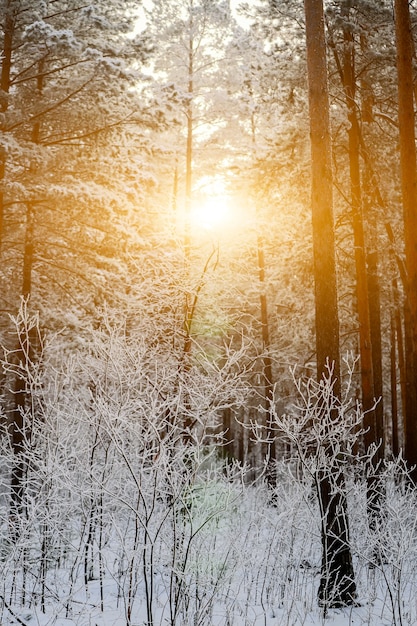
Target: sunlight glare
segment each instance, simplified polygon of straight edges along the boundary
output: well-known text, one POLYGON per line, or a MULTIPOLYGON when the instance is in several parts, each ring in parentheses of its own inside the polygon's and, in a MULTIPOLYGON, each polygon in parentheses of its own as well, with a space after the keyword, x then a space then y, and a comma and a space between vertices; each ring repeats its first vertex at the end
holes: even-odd
POLYGON ((191 216, 192 222, 195 226, 211 231, 226 228, 232 217, 231 212, 230 200, 227 195, 214 195, 204 199, 198 205, 193 208, 191 216))

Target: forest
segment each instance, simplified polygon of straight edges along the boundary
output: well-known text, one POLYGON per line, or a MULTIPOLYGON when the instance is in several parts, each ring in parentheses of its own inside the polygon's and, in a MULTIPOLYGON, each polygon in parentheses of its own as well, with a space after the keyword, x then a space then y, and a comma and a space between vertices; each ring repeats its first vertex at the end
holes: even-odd
POLYGON ((417 3, 409 0, 0 0, 0 481, 0 624, 28 626, 415 626, 417 622, 417 207, 416 109, 417 101, 417 3))

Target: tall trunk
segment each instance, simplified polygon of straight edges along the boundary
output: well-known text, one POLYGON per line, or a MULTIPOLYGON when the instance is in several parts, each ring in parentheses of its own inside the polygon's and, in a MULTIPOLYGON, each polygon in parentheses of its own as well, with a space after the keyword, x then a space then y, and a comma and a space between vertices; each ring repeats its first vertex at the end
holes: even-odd
MULTIPOLYGON (((3 19, 4 28, 3 47, 1 57, 0 90, 0 113, 6 113, 9 104, 8 100, 11 83, 11 74, 14 32, 17 7, 15 0, 7 0, 4 10, 3 19)), ((4 201, 3 182, 6 170, 6 152, 4 147, 0 147, 0 255, 2 248, 4 225, 4 201)), ((3 132, 2 124, 0 124, 0 132, 3 132)))
MULTIPOLYGON (((189 278, 191 251, 191 215, 192 193, 192 170, 193 148, 193 105, 194 83, 194 63, 193 0, 190 0, 189 8, 188 73, 188 81, 186 113, 187 124, 186 147, 185 197, 184 245, 185 267, 187 277, 189 278)), ((188 291, 185 297, 184 330, 185 335, 181 366, 185 374, 190 370, 190 359, 192 348, 192 329, 193 317, 197 300, 197 296, 188 291)), ((187 389, 185 387, 184 394, 184 407, 185 415, 183 420, 184 440, 187 444, 190 439, 190 432, 192 428, 192 421, 189 410, 190 406, 190 401, 187 389)))
MULTIPOLYGON (((364 411, 365 445, 366 451, 376 440, 375 414, 373 408, 375 395, 374 388, 371 333, 366 261, 365 238, 362 209, 362 199, 360 165, 360 138, 356 99, 354 59, 354 39, 351 30, 345 26, 344 31, 344 47, 343 74, 344 88, 349 121, 348 140, 352 219, 355 257, 357 305, 359 328, 359 336, 361 375, 362 403, 364 411)), ((348 14, 344 17, 349 18, 349 9, 345 9, 348 14)))
POLYGON ((373 188, 372 179, 373 174, 369 166, 368 158, 365 153, 364 193, 366 200, 364 211, 370 235, 370 245, 371 251, 368 251, 367 260, 368 302, 371 333, 373 379, 375 397, 378 402, 375 408, 375 421, 376 439, 380 444, 377 456, 378 460, 382 460, 385 456, 386 436, 387 435, 384 422, 384 400, 383 396, 384 390, 381 312, 381 300, 379 270, 379 259, 378 248, 379 242, 377 221, 371 217, 371 202, 378 206, 378 199, 373 188))
POLYGON ((178 194, 178 161, 176 158, 175 165, 173 182, 172 199, 171 204, 174 215, 174 219, 177 220, 177 216, 178 194))
MULTIPOLYGON (((25 387, 25 382, 22 371, 22 377, 16 374, 14 389, 14 406, 12 416, 11 435, 13 454, 13 464, 11 472, 11 482, 9 518, 9 526, 11 539, 13 542, 17 541, 20 535, 24 512, 24 481, 26 469, 26 463, 25 454, 27 430, 26 426, 25 405, 26 398, 25 387)), ((19 351, 18 356, 22 355, 24 351, 19 351)))
MULTIPOLYGON (((257 203, 256 208, 257 228, 259 229, 257 237, 257 253, 259 277, 260 289, 260 313, 262 346, 263 356, 263 400, 266 417, 266 432, 268 443, 264 448, 262 456, 268 458, 267 478, 272 486, 275 484, 275 476, 276 472, 273 468, 276 460, 276 447, 275 434, 273 426, 272 419, 273 381, 272 361, 270 353, 270 336, 269 327, 268 304, 265 280, 265 259, 264 240, 261 234, 262 222, 260 218, 260 212, 257 203)), ((251 125, 252 155, 253 160, 256 161, 257 155, 256 137, 257 133, 255 113, 252 111, 250 118, 251 125)), ((248 86, 248 90, 251 97, 253 97, 253 91, 251 82, 249 81, 248 86)))
POLYGON ((26 227, 23 258, 22 279, 22 294, 25 299, 30 297, 32 290, 32 275, 33 265, 34 243, 34 209, 32 204, 28 203, 27 205, 26 220, 26 227))
POLYGON ((265 258, 263 238, 258 234, 257 243, 258 265, 259 272, 260 292, 261 326, 263 355, 263 367, 264 407, 267 421, 266 425, 268 444, 268 469, 267 476, 271 483, 274 484, 274 465, 276 458, 276 450, 275 435, 271 415, 271 405, 273 397, 273 380, 272 361, 270 353, 270 343, 269 326, 268 309, 265 279, 265 258))
POLYGON ((378 459, 383 459, 385 454, 385 441, 386 437, 384 423, 383 379, 382 360, 381 323, 380 289, 378 269, 378 254, 376 250, 367 255, 368 263, 368 296, 372 352, 372 362, 374 390, 375 397, 378 401, 374 411, 375 421, 376 440, 379 444, 378 455, 378 459))
POLYGON ((400 302, 400 296, 398 292, 397 280, 393 280, 392 289, 396 340, 397 351, 398 355, 398 367, 400 379, 401 404, 403 421, 403 425, 402 429, 405 437, 405 421, 407 400, 406 387, 406 371, 404 341, 404 336, 400 302))
MULTIPOLYGON (((361 102, 361 117, 362 123, 366 124, 371 123, 374 119, 373 111, 374 97, 372 86, 369 78, 368 78, 366 70, 362 69, 360 80, 361 102)), ((367 36, 362 32, 360 35, 360 45, 362 53, 365 56, 369 54, 370 50, 367 36)))
POLYGON ((317 374, 320 380, 325 373, 328 361, 334 365, 334 377, 336 381, 335 393, 340 394, 340 356, 335 251, 335 241, 333 217, 333 189, 329 110, 327 79, 327 68, 321 0, 305 0, 310 123, 311 155, 311 191, 315 292, 315 310, 317 374))
MULTIPOLYGON (((342 63, 339 58, 334 41, 330 36, 330 44, 344 89, 350 125, 348 133, 349 139, 349 154, 351 189, 352 219, 354 239, 360 344, 362 399, 364 407, 372 408, 375 398, 379 400, 375 410, 366 414, 364 424, 368 431, 365 442, 366 448, 375 440, 381 443, 375 461, 384 457, 384 423, 382 361, 380 306, 377 253, 366 255, 364 227, 364 210, 362 196, 362 185, 367 198, 375 197, 377 204, 382 204, 379 191, 375 183, 375 178, 364 145, 362 130, 359 124, 359 114, 363 125, 373 121, 373 92, 365 69, 362 69, 360 80, 361 91, 360 110, 356 102, 355 59, 354 37, 349 27, 344 26, 344 57, 342 63), (360 148, 365 162, 365 176, 362 184, 360 168, 360 148)), ((366 36, 362 33, 359 37, 362 55, 368 54, 369 48, 366 36)), ((345 7, 344 12, 345 21, 349 23, 349 8, 345 7)), ((370 225, 369 232, 376 232, 376 226, 370 225)))
MULTIPOLYGON (((306 33, 312 172, 312 190, 311 194, 315 291, 317 373, 319 381, 326 372, 327 361, 334 364, 334 394, 340 398, 340 360, 334 225, 333 220, 333 188, 327 66, 323 6, 322 0, 305 0, 306 33)), ((317 480, 322 519, 322 561, 319 591, 319 602, 326 608, 353 604, 356 593, 356 587, 349 543, 349 536, 343 476, 330 448, 328 463, 317 475, 317 480), (336 479, 337 489, 332 488, 336 479)))
MULTIPOLYGON (((192 199, 192 170, 193 148, 193 107, 192 103, 194 87, 193 67, 194 63, 193 36, 192 32, 193 22, 193 17, 191 12, 190 21, 190 34, 189 47, 188 70, 188 99, 186 112, 187 122, 186 155, 185 190, 185 254, 187 259, 189 258, 191 241, 190 240, 190 219, 192 199)), ((191 9, 192 12, 192 4, 191 9)))
MULTIPOLYGON (((191 0, 190 5, 189 33, 188 68, 188 99, 186 111, 187 125, 186 152, 185 195, 185 213, 184 252, 188 272, 191 252, 191 235, 190 228, 192 193, 192 169, 193 147, 193 104, 192 104, 194 88, 194 56, 193 11, 193 0, 191 0)), ((194 297, 189 292, 186 296, 185 325, 185 334, 184 353, 186 360, 191 350, 192 301, 194 297)))
POLYGON ((417 482, 417 182, 414 109, 413 96, 413 77, 412 58, 413 44, 408 0, 394 0, 397 51, 398 93, 398 104, 401 180, 404 226, 405 259, 407 275, 405 288, 406 298, 405 335, 406 384, 405 439, 405 458, 412 470, 412 479, 417 482))
MULTIPOLYGON (((27 469, 27 461, 25 457, 26 442, 31 438, 31 426, 28 421, 27 410, 30 398, 26 386, 25 375, 33 358, 34 336, 29 331, 26 336, 17 337, 16 358, 20 366, 21 374, 17 373, 14 385, 13 402, 12 446, 14 457, 11 478, 10 517, 12 521, 12 539, 16 540, 19 535, 19 525, 18 521, 24 513, 24 482, 27 469)), ((32 292, 32 278, 34 247, 34 207, 32 203, 27 203, 25 236, 23 254, 22 277, 22 285, 21 292, 24 299, 28 301, 32 292)), ((37 90, 38 98, 42 96, 44 78, 43 73, 44 64, 40 60, 38 69, 37 90)), ((40 121, 35 121, 32 130, 32 142, 38 144, 40 140, 40 121)), ((32 174, 36 177, 36 170, 32 174)))
POLYGON ((265 290, 265 261, 264 246, 262 238, 258 235, 257 248, 258 256, 259 278, 261 289, 260 298, 262 343, 264 354, 263 361, 264 395, 267 409, 272 399, 273 387, 272 360, 270 354, 270 347, 269 324, 267 298, 265 290))
POLYGON ((391 424, 392 430, 391 447, 394 458, 398 457, 400 450, 399 446, 398 419, 398 405, 397 382, 397 371, 396 348, 396 332, 394 315, 391 315, 390 332, 391 347, 390 350, 390 374, 391 396, 391 424))
POLYGON ((222 423, 224 434, 224 443, 221 449, 223 453, 226 458, 233 458, 234 444, 234 427, 235 423, 233 419, 232 411, 230 407, 226 407, 222 413, 222 423))

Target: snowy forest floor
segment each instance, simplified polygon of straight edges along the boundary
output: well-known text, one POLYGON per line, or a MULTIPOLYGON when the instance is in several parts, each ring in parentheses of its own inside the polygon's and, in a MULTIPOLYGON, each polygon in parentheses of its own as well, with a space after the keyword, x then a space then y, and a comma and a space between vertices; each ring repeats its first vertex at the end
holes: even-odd
POLYGON ((235 626, 344 625, 403 626, 417 624, 417 564, 416 495, 395 478, 398 465, 387 465, 382 520, 371 531, 367 524, 365 482, 352 475, 347 480, 351 542, 358 593, 357 606, 329 611, 326 617, 317 602, 321 555, 320 520, 311 477, 294 477, 294 463, 282 463, 272 505, 270 488, 263 483, 246 485, 236 467, 228 472, 202 464, 191 482, 177 491, 168 473, 160 483, 160 475, 141 476, 134 494, 117 488, 101 475, 94 489, 85 489, 75 497, 76 484, 70 497, 62 487, 41 502, 35 498, 27 511, 17 539, 12 543, 4 516, 1 543, 0 623, 51 626, 161 626, 168 624, 182 626, 235 626), (170 489, 162 489, 171 481, 170 489))

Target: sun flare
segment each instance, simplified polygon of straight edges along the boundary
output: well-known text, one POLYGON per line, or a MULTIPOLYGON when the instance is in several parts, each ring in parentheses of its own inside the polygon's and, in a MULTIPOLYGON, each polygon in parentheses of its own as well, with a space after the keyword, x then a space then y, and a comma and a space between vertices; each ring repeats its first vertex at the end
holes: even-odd
POLYGON ((227 227, 232 218, 232 212, 230 200, 226 195, 215 195, 203 199, 198 205, 194 207, 191 213, 191 219, 194 226, 209 230, 219 230, 227 227))

